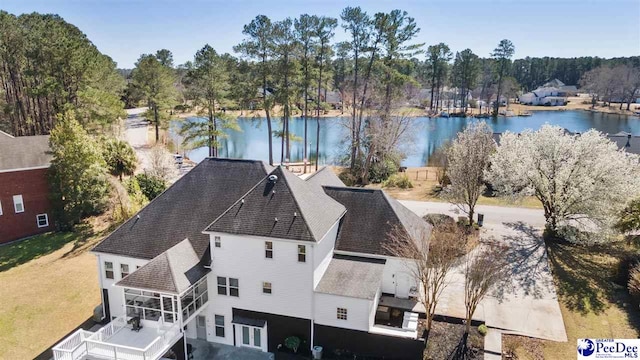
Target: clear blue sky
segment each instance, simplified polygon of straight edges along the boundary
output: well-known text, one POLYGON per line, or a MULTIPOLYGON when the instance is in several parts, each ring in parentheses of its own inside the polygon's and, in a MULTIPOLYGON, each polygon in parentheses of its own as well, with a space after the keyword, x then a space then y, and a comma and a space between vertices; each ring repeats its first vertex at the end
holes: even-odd
MULTIPOLYGON (((431 44, 446 42, 454 52, 469 48, 481 56, 488 56, 500 39, 509 38, 516 46, 515 58, 530 56, 548 56, 565 57, 588 56, 612 57, 640 55, 640 0, 468 0, 360 1, 314 0, 300 1, 268 0, 256 1, 234 0, 219 1, 160 0, 1 0, 0 8, 14 14, 33 12, 56 13, 80 28, 99 49, 113 58, 119 67, 131 68, 141 53, 151 53, 163 47, 173 51, 175 63, 180 64, 192 58, 194 53, 207 42, 220 52, 232 52, 232 46, 242 40, 242 27, 259 14, 268 15, 273 21, 305 13, 338 17, 343 7, 359 5, 369 13, 399 9, 408 11, 415 19, 421 30, 416 41, 431 44)), ((336 40, 346 39, 343 30, 338 28, 336 40)))

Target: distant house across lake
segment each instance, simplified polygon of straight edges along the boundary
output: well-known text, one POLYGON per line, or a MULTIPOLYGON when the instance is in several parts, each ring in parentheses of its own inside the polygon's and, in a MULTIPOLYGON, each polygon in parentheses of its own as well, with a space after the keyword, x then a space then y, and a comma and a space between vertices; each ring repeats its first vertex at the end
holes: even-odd
POLYGON ((566 85, 558 79, 555 79, 546 83, 535 90, 524 94, 519 97, 519 102, 523 104, 530 105, 562 106, 566 104, 568 96, 576 96, 578 89, 573 85, 566 85))

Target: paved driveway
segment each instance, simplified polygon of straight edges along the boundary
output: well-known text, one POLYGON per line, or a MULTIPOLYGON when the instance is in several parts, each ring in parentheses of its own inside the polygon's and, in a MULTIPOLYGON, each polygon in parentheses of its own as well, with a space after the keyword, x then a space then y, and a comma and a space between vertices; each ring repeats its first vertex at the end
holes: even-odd
MULTIPOLYGON (((473 319, 484 320, 489 327, 500 329, 513 333, 539 338, 557 341, 568 341, 544 245, 541 237, 544 224, 543 210, 492 206, 478 206, 478 212, 485 214, 485 225, 480 233, 483 239, 495 239, 509 245, 508 258, 510 276, 492 291, 481 303, 476 311, 473 319)), ((450 274, 448 287, 444 291, 437 310, 437 314, 464 318, 464 278, 462 267, 460 266, 450 274)), ((427 213, 443 213, 455 216, 464 214, 456 214, 456 207, 446 203, 419 202, 413 201, 400 201, 406 206, 421 216, 427 213)))

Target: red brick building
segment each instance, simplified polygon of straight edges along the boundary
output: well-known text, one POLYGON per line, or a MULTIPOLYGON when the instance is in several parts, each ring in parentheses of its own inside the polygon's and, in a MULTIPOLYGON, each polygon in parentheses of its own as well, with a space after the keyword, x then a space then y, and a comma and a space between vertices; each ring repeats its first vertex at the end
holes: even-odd
POLYGON ((50 164, 51 156, 49 152, 49 136, 35 136, 15 137, 0 131, 0 244, 19 239, 36 234, 53 230, 53 226, 51 218, 48 184, 46 174, 50 164))

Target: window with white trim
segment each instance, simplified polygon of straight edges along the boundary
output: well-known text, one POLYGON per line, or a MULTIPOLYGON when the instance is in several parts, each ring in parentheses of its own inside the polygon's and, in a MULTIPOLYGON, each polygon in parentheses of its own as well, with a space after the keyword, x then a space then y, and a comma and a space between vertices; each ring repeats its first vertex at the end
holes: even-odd
POLYGON ((345 308, 337 308, 337 319, 343 320, 347 320, 347 309, 345 308))
POLYGON ((3 215, 2 207, 2 203, 0 201, 0 215, 3 215))
POLYGON ((129 265, 127 264, 120 264, 121 278, 123 278, 129 275, 129 265))
POLYGON ((306 246, 304 245, 298 245, 298 262, 306 262, 306 246))
POLYGON ((224 317, 225 316, 219 315, 215 315, 215 336, 220 337, 225 337, 224 317))
POLYGON ((270 282, 263 282, 263 293, 266 294, 271 294, 272 292, 272 283, 270 282))
POLYGON ((221 240, 220 236, 215 236, 214 239, 214 245, 216 248, 220 248, 221 246, 221 240))
POLYGON ((113 264, 112 262, 104 262, 105 273, 105 277, 108 279, 114 279, 114 275, 113 264))
POLYGON ((14 195, 13 198, 14 205, 14 209, 15 213, 21 213, 25 211, 24 206, 23 198, 22 195, 14 195))
POLYGON ((217 277, 217 283, 218 291, 218 295, 227 295, 227 278, 225 277, 217 277))
POLYGON ((37 224, 38 228, 48 227, 49 225, 48 220, 48 216, 45 212, 45 214, 38 214, 37 217, 37 224))
POLYGON ((273 258, 273 243, 270 241, 266 241, 265 244, 265 258, 269 258, 269 259, 273 258))
POLYGON ((229 278, 229 294, 230 296, 239 297, 239 283, 238 279, 234 278, 229 278))

